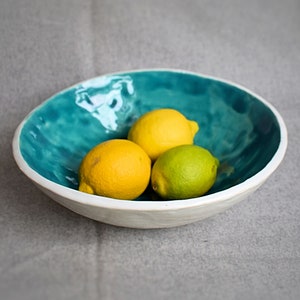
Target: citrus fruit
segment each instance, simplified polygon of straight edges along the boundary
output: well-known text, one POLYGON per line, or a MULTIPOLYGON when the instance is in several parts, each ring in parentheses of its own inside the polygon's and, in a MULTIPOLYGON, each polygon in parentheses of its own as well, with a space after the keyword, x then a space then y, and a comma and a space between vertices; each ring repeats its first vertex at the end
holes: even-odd
POLYGON ((79 170, 79 190, 83 192, 114 198, 127 200, 131 200, 136 198, 144 192, 148 185, 150 180, 151 166, 151 160, 143 149, 139 146, 131 141, 120 139, 112 139, 99 144, 89 151, 82 161, 79 170))
POLYGON ((197 122, 189 120, 182 114, 178 111, 174 109, 165 108, 151 111, 141 116, 131 127, 128 134, 128 139, 136 143, 142 147, 154 162, 157 158, 157 157, 167 150, 176 146, 186 144, 193 144, 194 137, 199 129, 197 122))
POLYGON ((152 168, 151 183, 153 190, 160 196, 165 199, 183 199, 197 197, 202 195, 210 189, 216 180, 217 170, 219 163, 218 159, 213 156, 207 149, 194 145, 182 145, 173 148, 165 152, 157 159, 152 168))

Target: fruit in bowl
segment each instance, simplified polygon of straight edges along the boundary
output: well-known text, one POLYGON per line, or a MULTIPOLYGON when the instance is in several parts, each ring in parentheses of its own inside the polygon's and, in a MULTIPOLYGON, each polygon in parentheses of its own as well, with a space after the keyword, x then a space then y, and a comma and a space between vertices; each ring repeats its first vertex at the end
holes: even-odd
POLYGON ((195 135, 199 129, 197 122, 188 119, 180 112, 174 109, 163 108, 150 111, 141 116, 131 127, 128 134, 128 139, 136 143, 142 147, 154 162, 162 153, 171 148, 184 144, 193 144, 195 135))
POLYGON ((99 144, 89 151, 87 155, 83 159, 79 169, 79 190, 86 193, 99 195, 119 199, 131 200, 141 195, 147 187, 149 182, 151 169, 151 160, 144 150, 138 145, 128 140, 122 139, 112 139, 99 144))
POLYGON ((160 70, 141 70, 104 75, 75 85, 51 97, 30 113, 20 124, 16 130, 13 141, 13 153, 18 166, 42 191, 67 208, 92 219, 120 226, 144 228, 154 228, 178 226, 201 220, 223 211, 246 197, 257 189, 276 169, 283 159, 287 146, 287 132, 283 119, 275 108, 264 99, 245 88, 225 80, 184 71, 159 69, 160 70), (121 201, 105 196, 92 195, 78 191, 78 170, 84 156, 95 146, 105 141, 113 139, 126 139, 130 129, 141 116, 152 110, 170 108, 179 111, 189 120, 195 121, 201 129, 194 135, 194 144, 210 151, 219 161, 219 172, 214 184, 205 195, 200 197, 168 201, 163 200, 157 201, 151 190, 147 189, 134 201, 121 201))
POLYGON ((164 199, 183 199, 199 197, 206 193, 213 185, 216 179, 219 162, 209 151, 199 146, 193 145, 182 145, 170 149, 160 155, 154 164, 151 176, 151 185, 154 191, 160 195, 164 199))
POLYGON ((156 193, 164 199, 183 199, 201 196, 212 187, 216 179, 219 162, 209 151, 201 147, 193 145, 194 136, 199 129, 198 124, 194 121, 187 120, 181 113, 173 109, 157 109, 142 115, 132 126, 128 134, 128 140, 122 139, 114 139, 103 142, 91 149, 83 159, 79 169, 79 191, 119 199, 133 200, 144 192, 151 178, 151 186, 156 193), (151 160, 155 164, 151 173, 151 160))

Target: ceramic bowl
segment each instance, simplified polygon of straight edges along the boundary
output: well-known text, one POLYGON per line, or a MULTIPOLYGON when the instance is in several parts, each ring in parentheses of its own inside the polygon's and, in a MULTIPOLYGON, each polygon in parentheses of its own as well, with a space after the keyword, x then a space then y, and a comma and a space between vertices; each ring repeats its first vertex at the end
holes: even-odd
POLYGON ((287 145, 287 131, 283 119, 274 107, 265 100, 247 89, 236 84, 216 78, 178 70, 163 70, 139 70, 105 75, 79 83, 51 97, 31 112, 21 123, 16 130, 13 141, 13 153, 18 166, 44 193, 62 205, 79 214, 95 220, 119 226, 138 228, 157 228, 177 226, 201 220, 221 212, 243 199, 257 189, 275 170, 283 159, 287 145), (139 198, 133 201, 114 199, 79 192, 77 173, 80 162, 86 153, 94 146, 102 141, 114 138, 125 138, 130 127, 135 120, 144 113, 151 110, 166 107, 177 109, 190 119, 198 122, 200 129, 195 138, 195 143, 209 149, 220 161, 219 173, 215 184, 206 195, 194 199, 163 201, 155 197, 151 191, 147 191, 139 198))

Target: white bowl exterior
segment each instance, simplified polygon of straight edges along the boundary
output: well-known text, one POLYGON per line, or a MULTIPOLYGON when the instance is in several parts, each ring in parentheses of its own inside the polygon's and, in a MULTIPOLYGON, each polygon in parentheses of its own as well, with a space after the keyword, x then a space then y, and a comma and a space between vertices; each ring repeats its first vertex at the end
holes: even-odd
MULTIPOLYGON (((220 201, 213 203, 193 206, 189 206, 165 210, 155 210, 151 209, 137 210, 126 210, 115 208, 94 205, 94 206, 74 201, 71 199, 55 193, 50 190, 46 189, 42 186, 36 184, 38 188, 55 201, 74 212, 91 219, 116 226, 133 228, 148 229, 174 227, 184 225, 205 219, 222 212, 244 199, 258 188, 259 185, 248 190, 231 198, 223 199, 220 201)), ((111 200, 114 201, 124 201, 122 200, 111 200)))

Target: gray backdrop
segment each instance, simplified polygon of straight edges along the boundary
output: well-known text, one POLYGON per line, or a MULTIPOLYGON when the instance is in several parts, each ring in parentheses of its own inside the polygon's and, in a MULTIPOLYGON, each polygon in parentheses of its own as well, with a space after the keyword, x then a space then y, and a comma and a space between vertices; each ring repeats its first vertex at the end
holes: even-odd
POLYGON ((0 300, 79 299, 247 299, 300 299, 300 230, 299 226, 300 198, 299 178, 300 48, 300 0, 258 0, 244 1, 176 0, 172 1, 154 0, 0 0, 0 84, 1 88, 0 191, 0 300), (207 220, 182 227, 158 230, 137 230, 115 227, 95 222, 75 214, 60 206, 39 191, 17 168, 11 153, 11 140, 16 126, 32 109, 53 94, 79 81, 110 72, 152 67, 178 68, 220 77, 242 84, 265 98, 277 108, 285 120, 289 131, 289 145, 286 157, 277 171, 255 194, 226 212, 207 220))

